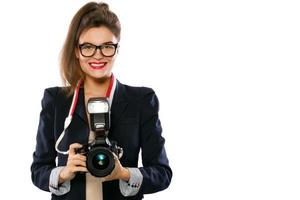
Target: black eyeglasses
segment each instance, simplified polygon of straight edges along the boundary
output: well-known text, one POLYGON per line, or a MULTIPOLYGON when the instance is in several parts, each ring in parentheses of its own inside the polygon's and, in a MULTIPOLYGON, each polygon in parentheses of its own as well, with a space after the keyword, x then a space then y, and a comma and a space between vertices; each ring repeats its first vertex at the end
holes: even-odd
POLYGON ((118 43, 114 44, 109 44, 111 43, 105 44, 104 44, 97 46, 93 44, 89 43, 85 43, 78 45, 81 55, 85 57, 90 57, 94 56, 97 50, 98 49, 99 49, 103 56, 107 57, 111 57, 115 55, 117 47, 118 47, 118 43))

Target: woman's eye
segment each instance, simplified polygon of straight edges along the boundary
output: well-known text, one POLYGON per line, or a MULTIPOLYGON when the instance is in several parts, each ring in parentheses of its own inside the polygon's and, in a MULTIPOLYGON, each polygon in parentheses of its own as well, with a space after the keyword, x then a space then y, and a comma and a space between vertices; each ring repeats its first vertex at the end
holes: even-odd
POLYGON ((110 48, 114 48, 114 46, 112 45, 104 45, 103 48, 110 49, 110 48))
POLYGON ((86 45, 82 46, 82 49, 91 49, 95 48, 91 45, 86 45))

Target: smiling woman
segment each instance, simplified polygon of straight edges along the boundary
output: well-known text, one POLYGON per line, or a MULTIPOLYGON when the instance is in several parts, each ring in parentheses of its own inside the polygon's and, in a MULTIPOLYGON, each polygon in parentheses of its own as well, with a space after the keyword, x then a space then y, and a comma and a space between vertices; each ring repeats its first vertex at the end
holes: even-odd
POLYGON ((120 83, 115 77, 112 72, 118 52, 121 29, 119 19, 109 8, 108 4, 91 2, 85 5, 77 12, 72 21, 69 30, 61 55, 61 74, 66 87, 59 87, 47 88, 44 93, 37 136, 37 143, 31 167, 33 183, 41 189, 52 193, 52 199, 92 200, 107 199, 142 199, 144 194, 153 193, 166 189, 171 182, 172 174, 164 146, 165 140, 162 136, 162 129, 158 114, 159 104, 157 96, 151 88, 141 87, 133 87, 120 83), (142 149, 142 167, 138 167, 139 153, 142 149), (89 109, 92 104, 96 107, 94 112, 89 109), (99 105, 105 105, 107 109, 99 108, 99 105), (131 123, 124 125, 131 118, 131 123))
MULTIPOLYGON (((69 85, 72 87, 66 88, 69 96, 73 93, 77 84, 78 80, 86 78, 86 70, 93 66, 96 69, 103 65, 108 65, 99 73, 104 77, 110 77, 112 67, 116 58, 115 54, 119 45, 115 45, 120 41, 121 26, 118 18, 116 14, 110 11, 108 5, 103 3, 97 4, 89 3, 78 11, 72 20, 64 46, 62 51, 61 62, 61 72, 65 85, 69 85), (114 50, 113 54, 105 55, 103 53, 103 45, 100 49, 100 54, 97 54, 97 48, 93 47, 104 44, 113 44, 114 50)), ((89 77, 92 74, 88 73, 89 77)))
POLYGON ((81 69, 85 74, 85 81, 91 81, 91 79, 97 79, 105 77, 110 77, 113 65, 116 58, 115 54, 118 46, 117 44, 118 42, 117 38, 114 35, 106 26, 102 26, 100 27, 90 28, 82 33, 79 39, 79 46, 76 50, 76 57, 78 58, 81 69))

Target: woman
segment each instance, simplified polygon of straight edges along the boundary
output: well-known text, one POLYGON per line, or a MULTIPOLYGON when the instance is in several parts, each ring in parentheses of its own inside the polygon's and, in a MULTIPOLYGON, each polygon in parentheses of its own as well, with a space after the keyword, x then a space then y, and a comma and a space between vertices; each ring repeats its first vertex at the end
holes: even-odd
POLYGON ((33 155, 33 162, 31 168, 33 183, 41 189, 52 193, 52 199, 92 200, 97 199, 142 199, 143 195, 160 191, 168 187, 170 183, 172 175, 164 147, 164 139, 161 135, 162 130, 158 116, 158 100, 153 90, 149 88, 128 86, 117 81, 112 73, 112 69, 118 52, 121 28, 118 18, 109 8, 107 4, 91 2, 83 6, 76 14, 72 20, 62 53, 61 62, 61 73, 66 87, 55 87, 46 89, 42 101, 42 108, 38 130, 36 150, 33 155), (102 177, 96 177, 90 174, 86 164, 87 156, 78 152, 83 146, 95 140, 95 134, 90 127, 91 119, 86 110, 88 100, 94 97, 107 97, 111 108, 110 113, 111 124, 108 135, 109 140, 117 142, 118 146, 123 148, 123 157, 114 154, 115 167, 109 175, 102 177), (139 150, 142 150, 142 159, 143 167, 137 168, 139 150), (68 149, 68 154, 64 153, 68 149))

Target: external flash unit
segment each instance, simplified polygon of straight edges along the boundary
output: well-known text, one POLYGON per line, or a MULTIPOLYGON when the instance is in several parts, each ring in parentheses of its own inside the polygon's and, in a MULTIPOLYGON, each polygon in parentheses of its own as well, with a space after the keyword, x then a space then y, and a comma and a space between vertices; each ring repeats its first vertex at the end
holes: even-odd
POLYGON ((95 132, 103 132, 101 131, 107 132, 109 129, 109 103, 107 99, 108 98, 98 97, 96 98, 92 98, 88 100, 87 109, 90 116, 91 129, 95 132))

